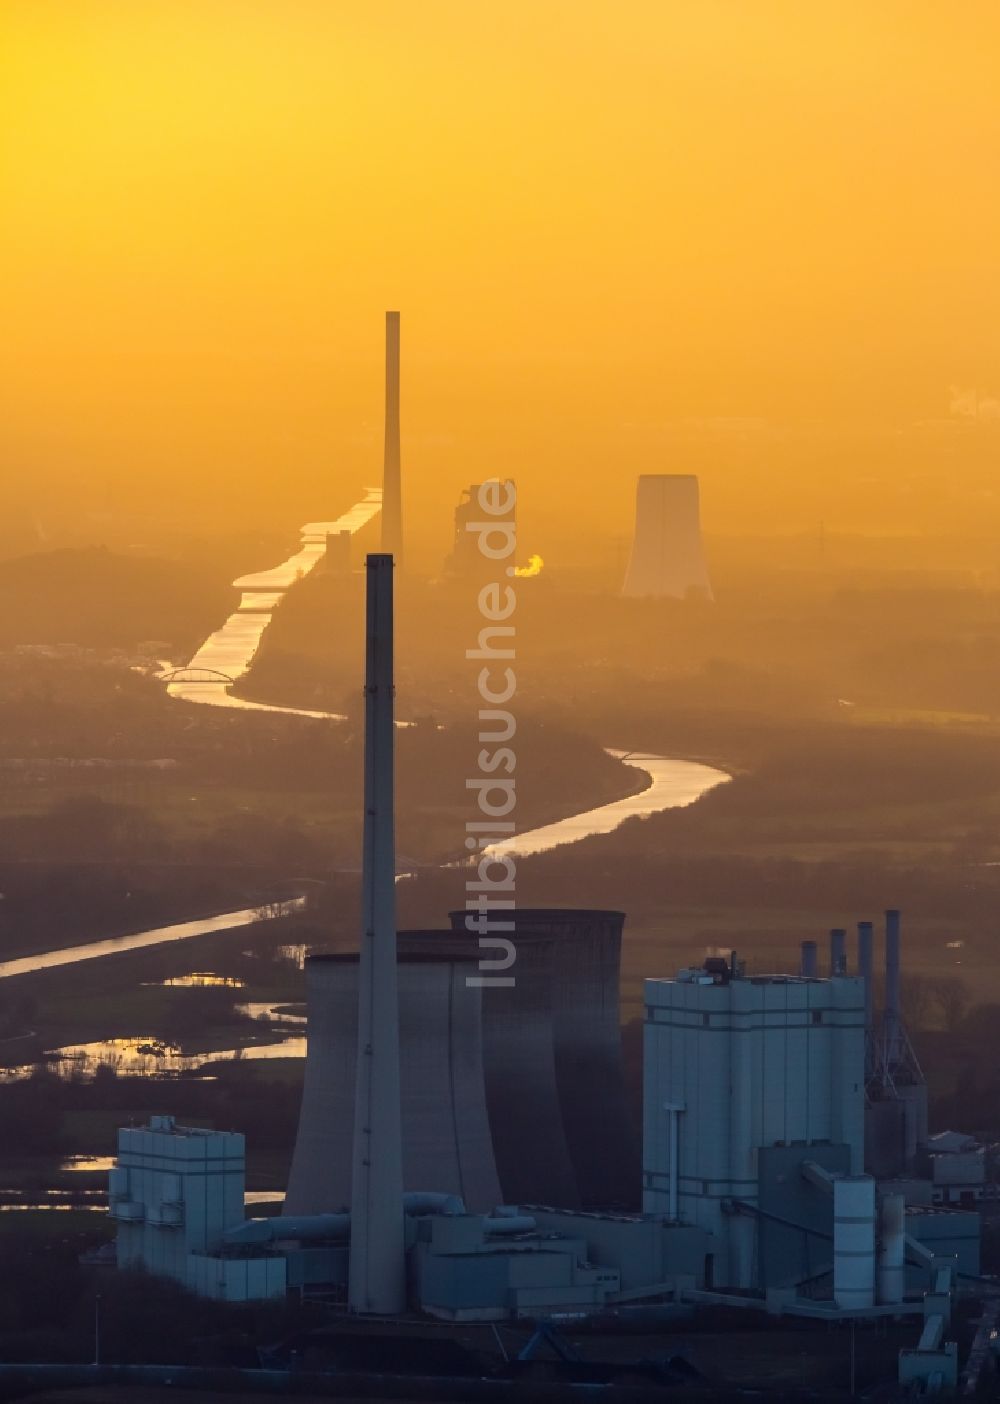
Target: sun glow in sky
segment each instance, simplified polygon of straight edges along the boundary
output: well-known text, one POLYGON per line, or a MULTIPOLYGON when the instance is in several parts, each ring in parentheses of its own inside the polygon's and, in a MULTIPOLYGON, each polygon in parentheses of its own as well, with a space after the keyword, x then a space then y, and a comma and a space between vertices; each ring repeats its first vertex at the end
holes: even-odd
POLYGON ((994 462, 1000 407, 1000 298, 997 279, 1000 8, 990 0, 622 0, 6 0, 0 15, 2 453, 7 490, 127 511, 295 521, 334 513, 380 466, 383 309, 403 310, 404 450, 412 520, 449 510, 462 485, 492 472, 516 476, 529 511, 586 525, 627 524, 636 472, 699 471, 709 527, 849 520, 903 505, 917 527, 933 516, 921 473, 994 462), (865 474, 893 488, 865 490, 865 474))

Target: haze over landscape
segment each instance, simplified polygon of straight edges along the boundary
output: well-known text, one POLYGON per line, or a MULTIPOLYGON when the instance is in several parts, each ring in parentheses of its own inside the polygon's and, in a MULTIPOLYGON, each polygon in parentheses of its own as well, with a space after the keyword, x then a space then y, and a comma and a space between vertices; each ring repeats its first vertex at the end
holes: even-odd
POLYGON ((275 4, 12 0, 5 6, 1 109, 6 214, 0 244, 6 325, 2 356, 4 460, 18 470, 4 497, 41 529, 156 542, 159 531, 279 522, 289 529, 317 513, 317 495, 353 492, 379 461, 381 328, 371 309, 405 306, 408 331, 404 440, 409 520, 438 547, 443 529, 434 505, 489 471, 516 474, 532 531, 578 550, 629 530, 629 500, 607 491, 619 472, 677 466, 703 475, 708 533, 845 530, 868 533, 983 532, 997 511, 990 474, 1000 428, 997 281, 998 198, 987 157, 999 134, 992 79, 1000 16, 986 0, 964 5, 952 22, 933 0, 843 5, 633 2, 620 14, 602 3, 549 0, 504 8, 445 0, 366 7, 296 0, 275 4))
MULTIPOLYGON (((0 1399, 6 1363, 91 1360, 93 1311, 104 1300, 107 1358, 121 1363, 212 1364, 325 1325, 344 1294, 236 1308, 112 1268, 106 1173, 118 1131, 157 1116, 246 1134, 247 1203, 263 1217, 280 1212, 301 1130, 307 979, 347 968, 368 930, 361 840, 372 691, 364 689, 371 555, 395 547, 395 884, 398 926, 426 939, 469 901, 470 849, 516 854, 516 900, 528 923, 554 908, 620 921, 600 977, 624 1121, 642 1121, 649 980, 707 960, 725 987, 800 969, 802 943, 890 909, 906 912, 901 1008, 935 1131, 960 1126, 983 1152, 982 1272, 1000 1271, 1000 1074, 995 1065, 1000 828, 1000 200, 991 162, 1000 134, 1000 9, 981 0, 951 10, 932 0, 626 0, 386 0, 378 5, 287 0, 7 0, 0 15, 0 299, 0 1247, 13 1267, 0 1289, 0 1399), (401 542, 386 541, 380 504, 393 508, 394 328, 401 326, 401 542), (476 783, 508 783, 517 800, 511 833, 477 831, 476 783), (486 553, 477 527, 507 493, 511 557, 486 553), (483 735, 484 669, 495 688, 509 660, 517 688, 491 705, 502 741, 483 735)), ((848 1388, 842 1337, 728 1355, 733 1323, 712 1318, 697 1364, 715 1389, 848 1388)), ((914 1326, 896 1321, 859 1347, 864 1386, 881 1382, 914 1326)), ((640 1214, 637 1134, 633 1185, 601 1210, 640 1214)), ((550 933, 525 929, 526 980, 550 933)), ((525 1165, 536 1132, 516 1132, 525 1165)))

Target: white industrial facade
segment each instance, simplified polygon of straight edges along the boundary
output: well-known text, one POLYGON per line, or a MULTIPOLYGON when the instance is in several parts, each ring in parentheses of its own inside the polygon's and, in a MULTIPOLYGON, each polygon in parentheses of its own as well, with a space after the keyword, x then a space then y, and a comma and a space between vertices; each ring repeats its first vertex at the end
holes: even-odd
POLYGON ((777 1146, 845 1145, 852 1174, 863 1169, 864 1099, 864 991, 856 976, 826 979, 783 976, 731 978, 731 971, 689 970, 674 978, 645 981, 643 1211, 698 1225, 715 1236, 713 1276, 717 1285, 754 1286, 755 1221, 753 1215, 728 1213, 732 1200, 754 1208, 758 1202, 758 1149, 777 1146))
POLYGON ((116 1248, 118 1267, 134 1268, 169 1277, 203 1294, 237 1300, 285 1293, 285 1263, 277 1257, 252 1267, 226 1264, 215 1256, 226 1231, 244 1219, 245 1147, 243 1134, 177 1126, 171 1116, 153 1116, 148 1127, 119 1129, 117 1162, 109 1177, 109 1210, 118 1223, 116 1248))

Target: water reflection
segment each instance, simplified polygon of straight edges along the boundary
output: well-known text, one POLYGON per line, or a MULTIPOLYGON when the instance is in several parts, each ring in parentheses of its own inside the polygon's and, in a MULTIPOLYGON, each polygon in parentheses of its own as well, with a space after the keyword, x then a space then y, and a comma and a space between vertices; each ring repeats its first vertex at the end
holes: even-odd
MULTIPOLYGON (((7 1200, 0 1199, 0 1213, 31 1212, 72 1212, 107 1213, 107 1190, 72 1191, 72 1198, 66 1198, 65 1193, 57 1190, 41 1191, 43 1197, 29 1201, 18 1198, 7 1200)), ((246 1207, 284 1203, 285 1191, 249 1191, 244 1193, 244 1202, 246 1207)), ((0 1196, 19 1194, 17 1190, 5 1190, 0 1187, 0 1196)), ((116 1161, 108 1156, 108 1169, 114 1168, 116 1161)))
POLYGON ((206 972, 192 972, 187 974, 168 978, 158 982, 145 982, 145 987, 192 987, 196 988, 221 987, 240 989, 245 986, 245 981, 238 977, 206 972))
POLYGON ((102 1193, 100 1203, 64 1203, 48 1202, 32 1203, 28 1202, 0 1203, 0 1213, 23 1212, 74 1212, 107 1213, 107 1196, 102 1193))
MULTIPOLYGON (((252 1044, 241 1047, 186 1054, 178 1046, 150 1037, 116 1038, 62 1047, 44 1054, 44 1065, 48 1071, 68 1079, 91 1080, 104 1068, 120 1075, 159 1078, 195 1071, 210 1064, 221 1062, 269 1060, 281 1058, 304 1058, 307 1043, 303 1036, 290 1036, 264 1044, 252 1044)), ((10 1081, 26 1080, 36 1072, 38 1063, 0 1069, 0 1080, 10 1081)))
POLYGON ((278 1025, 306 1025, 306 1015, 290 1011, 288 1000, 275 1003, 264 1001, 251 1001, 234 1006, 237 1013, 260 1022, 278 1025))
POLYGON ((200 680, 185 677, 167 683, 168 694, 191 702, 244 709, 286 713, 308 717, 344 719, 336 714, 250 701, 232 695, 230 685, 247 673, 275 608, 291 585, 314 569, 325 555, 327 535, 345 532, 355 534, 381 511, 381 489, 369 489, 364 499, 334 521, 307 523, 301 530, 301 549, 287 560, 270 569, 237 578, 232 584, 243 593, 237 610, 199 648, 183 671, 204 670, 200 680))
POLYGON ((306 898, 298 897, 282 902, 220 914, 208 918, 171 925, 48 952, 43 952, 0 963, 0 978, 30 973, 87 960, 255 924, 260 921, 279 918, 305 907, 306 898))
POLYGON ((514 854, 523 857, 539 854, 592 836, 611 833, 628 819, 643 818, 668 809, 684 807, 693 803, 703 795, 732 778, 726 773, 704 764, 641 753, 625 752, 608 748, 609 754, 650 777, 651 784, 639 793, 523 833, 488 846, 482 852, 488 856, 514 854))

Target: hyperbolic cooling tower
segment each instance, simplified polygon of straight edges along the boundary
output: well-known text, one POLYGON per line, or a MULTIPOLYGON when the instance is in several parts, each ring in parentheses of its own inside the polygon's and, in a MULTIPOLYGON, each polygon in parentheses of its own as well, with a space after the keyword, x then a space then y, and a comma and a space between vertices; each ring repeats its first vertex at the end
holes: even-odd
POLYGON ((386 311, 386 372, 383 481, 381 519, 381 550, 394 555, 397 565, 402 561, 401 465, 400 444, 400 312, 386 311))
POLYGON ((700 522, 698 478, 694 475, 640 475, 637 481, 635 530, 631 555, 622 593, 628 597, 712 598, 711 586, 703 553, 700 522))
MULTIPOLYGON (((399 975, 403 1184, 405 1191, 441 1191, 461 1196, 471 1211, 487 1211, 502 1201, 494 1162, 483 1080, 480 988, 465 982, 476 954, 449 932, 434 933, 434 946, 419 933, 399 932, 399 975)), ((284 1210, 288 1214, 313 1214, 340 1211, 351 1201, 351 1128, 354 1116, 357 1043, 358 957, 353 955, 319 955, 307 958, 308 1044, 299 1127, 284 1210)))
MULTIPOLYGON (((515 986, 483 988, 483 1046, 486 1093, 496 1161, 505 1202, 591 1208, 629 1207, 639 1202, 640 1160, 638 1141, 628 1115, 622 1059, 619 1011, 620 954, 624 915, 618 912, 563 909, 520 909, 497 918, 514 921, 514 931, 506 933, 516 946, 515 986)), ((466 911, 451 912, 452 927, 474 943, 478 938, 466 929, 466 911)))

